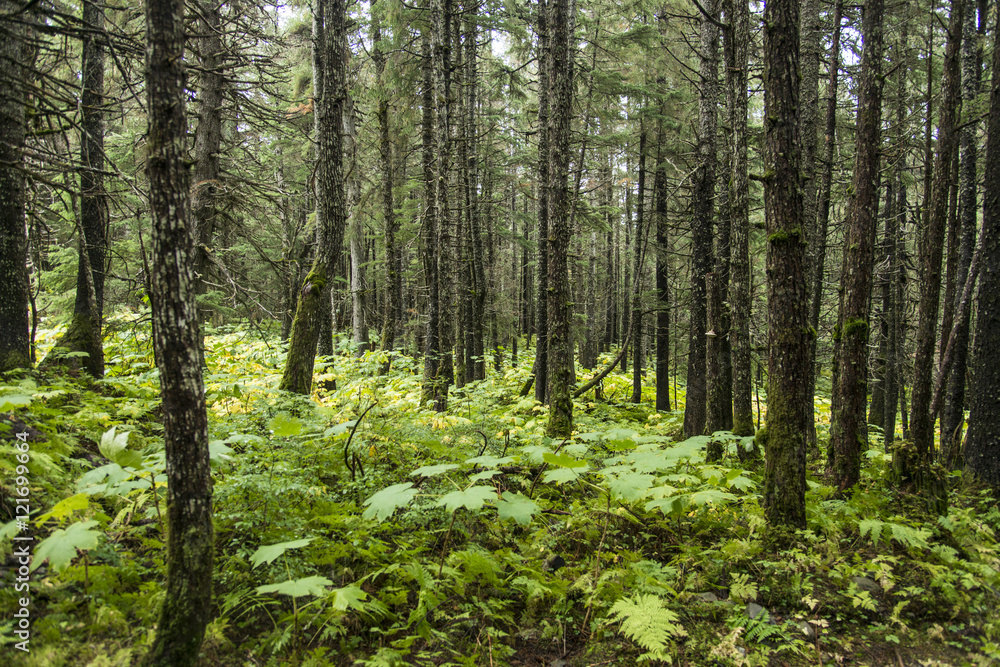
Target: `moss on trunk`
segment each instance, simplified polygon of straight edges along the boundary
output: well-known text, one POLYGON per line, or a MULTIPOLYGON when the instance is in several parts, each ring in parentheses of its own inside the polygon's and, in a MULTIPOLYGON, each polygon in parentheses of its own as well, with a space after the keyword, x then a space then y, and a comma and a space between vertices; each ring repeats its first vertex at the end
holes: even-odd
POLYGON ((307 395, 311 392, 313 371, 318 341, 320 322, 319 316, 323 298, 327 293, 327 278, 322 266, 317 261, 310 272, 305 278, 299 296, 295 316, 293 321, 285 369, 279 386, 281 390, 307 395))
POLYGON ((58 340, 52 350, 48 353, 39 366, 41 368, 57 366, 65 367, 73 371, 85 370, 96 378, 104 378, 104 353, 99 323, 88 313, 75 313, 69 327, 58 340), (85 352, 87 356, 71 354, 85 352))

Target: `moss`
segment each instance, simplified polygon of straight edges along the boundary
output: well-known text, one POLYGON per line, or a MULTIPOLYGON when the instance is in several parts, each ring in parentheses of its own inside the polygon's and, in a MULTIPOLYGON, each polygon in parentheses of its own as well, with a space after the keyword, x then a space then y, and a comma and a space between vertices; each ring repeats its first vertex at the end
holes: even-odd
POLYGON ((767 240, 771 243, 781 243, 802 241, 803 236, 800 228, 794 228, 789 230, 779 230, 769 235, 767 240))
POLYGON ((0 373, 22 368, 25 369, 30 369, 32 365, 28 354, 15 351, 10 351, 0 356, 0 373))
POLYGON ((104 378, 104 354, 99 325, 89 313, 75 313, 69 327, 38 366, 42 368, 49 368, 55 366, 65 367, 73 371, 85 370, 96 378, 104 378), (83 355, 73 353, 84 353, 83 355))
POLYGON ((843 331, 843 335, 848 336, 865 336, 868 332, 868 322, 864 319, 849 318, 846 322, 843 331))
POLYGON ((319 334, 319 313, 322 295, 326 294, 326 273, 317 261, 304 279, 292 325, 285 368, 279 389, 307 395, 311 392, 313 371, 319 334))

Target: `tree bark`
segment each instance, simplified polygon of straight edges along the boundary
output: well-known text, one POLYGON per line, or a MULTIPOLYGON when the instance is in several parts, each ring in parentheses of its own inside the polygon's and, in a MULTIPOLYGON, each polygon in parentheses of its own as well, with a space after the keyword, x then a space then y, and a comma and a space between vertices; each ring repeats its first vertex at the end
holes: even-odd
MULTIPOLYGON (((24 23, 12 20, 0 22, 0 373, 17 368, 31 368, 28 308, 29 280, 27 266, 27 241, 25 219, 24 159, 23 152, 26 131, 24 78, 27 74, 25 65, 26 32, 24 23)), ((13 15, 21 10, 22 4, 13 0, 0 0, 0 15, 13 15)))
POLYGON ((862 29, 864 44, 858 93, 858 106, 854 172, 852 185, 853 195, 849 203, 847 230, 844 247, 841 287, 843 297, 837 333, 840 338, 837 379, 833 391, 831 429, 831 444, 834 455, 834 482, 840 491, 847 491, 859 482, 862 451, 867 449, 868 435, 866 415, 867 399, 868 342, 870 333, 870 308, 874 254, 873 242, 877 226, 881 134, 882 82, 881 71, 884 0, 866 0, 862 29))
MULTIPOLYGON (((655 275, 657 299, 656 330, 656 391, 655 406, 657 411, 671 411, 671 404, 669 392, 670 332, 669 257, 668 253, 669 235, 669 226, 667 200, 667 180, 666 165, 664 153, 666 144, 665 123, 661 120, 659 124, 654 182, 656 245, 656 262, 655 275)), ((661 114, 665 115, 666 109, 661 107, 661 114)))
POLYGON ((1000 364, 995 362, 1000 356, 1000 77, 995 74, 1000 71, 1000 16, 994 33, 993 68, 985 161, 985 180, 983 218, 981 282, 978 295, 973 357, 976 361, 970 401, 969 427, 964 455, 967 472, 996 491, 1000 490, 1000 364))
MULTIPOLYGON (((718 101, 717 85, 718 45, 718 28, 708 16, 702 16, 701 25, 699 82, 699 116, 698 167, 694 177, 692 192, 693 203, 689 349, 687 373, 687 387, 683 431, 685 438, 703 434, 706 426, 707 395, 706 372, 706 316, 707 300, 705 277, 713 268, 712 229, 715 203, 714 198, 716 175, 716 117, 718 101)), ((718 0, 709 0, 706 11, 714 18, 718 13, 718 0)))
POLYGON ((423 88, 422 93, 422 112, 421 129, 424 200, 421 229, 422 253, 425 285, 427 289, 427 320, 424 341, 424 362, 422 386, 422 403, 434 401, 436 406, 440 394, 439 381, 440 351, 439 328, 439 317, 440 307, 437 253, 438 201, 436 190, 438 183, 435 173, 435 126, 436 122, 435 85, 435 71, 430 26, 424 26, 421 30, 423 88))
POLYGON ((636 216, 636 224, 634 238, 634 286, 631 296, 631 319, 629 325, 631 329, 630 335, 633 346, 632 383, 632 393, 630 399, 631 403, 641 403, 643 361, 642 338, 642 305, 641 301, 642 285, 642 270, 644 227, 644 212, 646 167, 647 133, 644 122, 640 118, 640 130, 638 164, 636 216))
POLYGON ((538 67, 538 181, 539 185, 537 235, 537 272, 535 326, 536 340, 536 355, 534 364, 535 386, 535 397, 538 402, 547 403, 548 375, 548 275, 549 199, 549 80, 551 65, 549 15, 549 0, 539 0, 537 18, 539 42, 538 67))
POLYGON ((771 525, 805 529, 805 473, 806 423, 803 405, 809 400, 808 377, 810 333, 808 329, 808 299, 806 287, 806 241, 802 218, 801 149, 799 138, 799 13, 798 0, 770 0, 764 9, 764 81, 765 101, 764 186, 767 239, 767 279, 769 346, 769 372, 765 476, 763 496, 766 517, 771 525))
POLYGON ((145 665, 177 666, 195 665, 212 609, 213 526, 212 521, 212 482, 210 473, 206 407, 201 368, 194 279, 191 267, 195 245, 190 230, 190 210, 185 138, 184 4, 179 0, 149 0, 146 4, 146 85, 149 122, 147 137, 147 162, 153 230, 151 296, 154 347, 160 376, 167 476, 167 586, 154 642, 145 658, 145 665))

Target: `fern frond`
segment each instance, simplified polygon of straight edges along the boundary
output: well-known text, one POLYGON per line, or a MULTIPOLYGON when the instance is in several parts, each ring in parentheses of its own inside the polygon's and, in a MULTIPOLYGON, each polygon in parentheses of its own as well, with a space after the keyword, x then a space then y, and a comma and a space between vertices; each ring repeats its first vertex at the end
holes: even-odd
POLYGON ((665 607, 661 598, 651 594, 641 594, 631 598, 618 600, 610 610, 608 618, 609 622, 620 622, 622 633, 658 659, 666 659, 665 652, 671 639, 687 635, 676 614, 665 607))

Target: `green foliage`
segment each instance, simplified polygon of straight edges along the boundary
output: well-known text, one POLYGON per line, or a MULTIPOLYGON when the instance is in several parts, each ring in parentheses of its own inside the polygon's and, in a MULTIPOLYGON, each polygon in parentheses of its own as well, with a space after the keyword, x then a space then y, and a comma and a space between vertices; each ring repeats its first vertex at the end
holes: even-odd
POLYGON ((678 615, 665 607, 661 598, 651 594, 642 594, 630 599, 621 599, 612 606, 608 615, 608 622, 621 623, 621 632, 648 652, 639 657, 640 662, 655 660, 671 661, 668 651, 672 641, 687 634, 679 621, 678 615))

